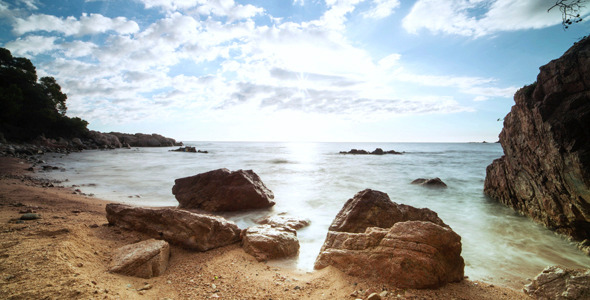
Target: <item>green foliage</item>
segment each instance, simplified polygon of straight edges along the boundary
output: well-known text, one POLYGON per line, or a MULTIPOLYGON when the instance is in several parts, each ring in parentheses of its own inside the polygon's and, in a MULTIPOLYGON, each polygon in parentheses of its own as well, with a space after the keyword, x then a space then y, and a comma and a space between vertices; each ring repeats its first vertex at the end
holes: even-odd
POLYGON ((79 118, 70 118, 65 115, 67 110, 66 102, 67 96, 53 77, 43 77, 37 82, 36 68, 28 58, 13 57, 9 50, 0 47, 0 133, 3 133, 7 140, 24 141, 33 139, 40 135, 48 137, 70 137, 81 136, 88 132, 87 122, 79 118))

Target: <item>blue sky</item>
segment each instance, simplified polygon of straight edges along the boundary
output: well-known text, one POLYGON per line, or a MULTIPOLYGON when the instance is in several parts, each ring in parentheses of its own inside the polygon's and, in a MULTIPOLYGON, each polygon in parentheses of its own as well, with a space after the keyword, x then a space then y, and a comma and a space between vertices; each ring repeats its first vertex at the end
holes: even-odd
POLYGON ((95 0, 79 1, 0 0, 0 46, 7 48, 16 56, 32 59, 40 76, 54 76, 68 96, 68 115, 80 117, 90 122, 90 130, 159 133, 181 140, 449 142, 496 141, 503 124, 497 121, 509 112, 516 89, 535 81, 540 66, 558 57, 590 30, 589 22, 579 23, 563 31, 559 10, 547 11, 554 0, 425 0, 409 1, 387 0, 262 0, 248 1, 226 0, 95 0))

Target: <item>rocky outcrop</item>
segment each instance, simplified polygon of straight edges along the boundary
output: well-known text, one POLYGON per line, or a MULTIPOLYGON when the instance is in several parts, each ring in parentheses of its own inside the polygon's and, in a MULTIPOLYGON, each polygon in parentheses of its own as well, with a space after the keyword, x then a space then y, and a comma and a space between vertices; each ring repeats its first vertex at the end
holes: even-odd
POLYGON ((560 58, 552 61, 541 68, 536 83, 522 88, 514 94, 515 104, 504 120, 504 127, 500 135, 500 141, 505 154, 487 167, 484 192, 491 197, 532 218, 550 228, 579 240, 590 239, 590 37, 577 43, 560 58))
POLYGON ((199 251, 204 251, 238 242, 240 238, 241 231, 235 223, 228 221, 222 217, 199 214, 179 209, 165 208, 158 209, 137 207, 121 204, 111 203, 106 206, 107 219, 110 225, 115 225, 120 227, 145 233, 155 238, 161 238, 171 243, 180 245, 187 248, 199 251))
POLYGON ((188 147, 181 147, 177 149, 171 150, 168 151, 175 152, 181 152, 198 153, 202 153, 206 154, 209 152, 207 151, 198 150, 194 147, 186 146, 188 147))
POLYGON ((427 187, 438 188, 447 188, 447 186, 440 178, 436 177, 431 179, 419 178, 411 182, 411 184, 419 185, 427 187))
POLYGON ((110 132, 109 134, 117 137, 120 142, 124 144, 128 145, 132 147, 161 147, 182 146, 183 144, 171 138, 168 138, 158 134, 145 134, 139 133, 131 134, 115 132, 110 132))
POLYGON ((543 270, 540 274, 536 276, 532 282, 524 287, 524 292, 528 295, 537 299, 557 300, 576 299, 590 299, 590 269, 580 269, 576 270, 563 268, 558 266, 550 266, 543 270))
POLYGON ((410 206, 393 203, 385 193, 371 190, 365 190, 358 193, 346 203, 331 225, 324 244, 314 265, 316 269, 332 266, 350 275, 388 283, 400 288, 435 288, 450 282, 457 282, 463 280, 464 270, 464 262, 461 256, 461 238, 433 212, 427 209, 418 209, 410 206))
POLYGON ((287 227, 266 225, 251 226, 242 232, 242 246, 245 252, 253 256, 259 261, 264 261, 272 259, 276 259, 290 257, 297 255, 300 247, 298 239, 295 230, 287 227))
POLYGON ((394 150, 384 151, 384 150, 380 148, 376 148, 374 151, 370 152, 366 150, 352 149, 349 151, 342 151, 338 153, 343 154, 353 154, 370 155, 374 155, 393 154, 403 154, 400 152, 398 152, 394 150))
POLYGON ((310 220, 285 215, 287 213, 279 213, 279 214, 262 218, 255 221, 256 223, 261 225, 266 224, 270 225, 274 227, 278 227, 280 226, 289 228, 293 230, 297 230, 310 225, 310 220))
POLYGON ((274 194, 264 184, 256 173, 251 170, 246 170, 230 171, 224 168, 203 173, 194 176, 176 179, 172 191, 179 203, 179 208, 201 209, 207 211, 213 212, 268 208, 275 204, 273 200, 274 194))
POLYGON ((114 254, 109 267, 109 271, 114 273, 143 278, 149 278, 161 275, 167 268, 170 255, 170 248, 168 242, 161 240, 150 239, 144 241, 124 246, 116 250, 114 254))

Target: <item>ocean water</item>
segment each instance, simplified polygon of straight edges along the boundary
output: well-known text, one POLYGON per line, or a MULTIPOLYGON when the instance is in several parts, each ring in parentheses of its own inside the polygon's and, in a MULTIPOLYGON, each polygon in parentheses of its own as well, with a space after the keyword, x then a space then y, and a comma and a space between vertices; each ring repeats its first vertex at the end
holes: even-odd
POLYGON ((104 151, 86 151, 63 156, 48 154, 43 158, 49 165, 64 167, 66 171, 46 173, 51 177, 62 180, 68 179, 67 185, 78 185, 82 192, 107 200, 143 206, 174 206, 178 204, 171 192, 175 179, 221 168, 254 170, 275 196, 276 205, 271 209, 223 215, 243 228, 254 224, 253 219, 286 211, 288 215, 310 219, 311 225, 298 231, 301 248, 297 258, 269 263, 310 271, 324 241, 329 225, 344 203, 356 193, 367 188, 386 192, 394 202, 432 209, 462 237, 462 255, 466 263, 465 274, 472 279, 518 288, 549 265, 561 265, 574 268, 590 267, 590 258, 582 253, 570 242, 502 205, 484 196, 483 189, 486 166, 503 154, 500 144, 460 143, 280 143, 225 142, 184 142, 209 154, 169 152, 172 148, 139 148, 104 151), (406 152, 402 155, 343 155, 338 153, 354 148, 372 151, 376 148, 406 152), (448 185, 447 189, 431 189, 409 184, 413 179, 439 177, 448 185))

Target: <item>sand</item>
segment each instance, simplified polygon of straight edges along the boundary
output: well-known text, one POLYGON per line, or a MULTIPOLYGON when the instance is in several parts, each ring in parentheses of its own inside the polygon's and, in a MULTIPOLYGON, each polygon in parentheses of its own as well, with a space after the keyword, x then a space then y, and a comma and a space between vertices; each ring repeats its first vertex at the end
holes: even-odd
POLYGON ((254 299, 365 299, 373 292, 381 293, 386 290, 385 299, 529 299, 523 292, 491 284, 466 280, 434 290, 420 290, 398 289, 388 285, 348 276, 333 268, 310 272, 275 267, 257 261, 242 250, 239 243, 205 252, 195 252, 172 246, 169 267, 162 276, 149 279, 144 279, 108 273, 108 267, 113 250, 119 247, 146 239, 147 236, 108 225, 105 215, 105 206, 108 201, 82 195, 67 187, 67 182, 59 183, 36 178, 35 173, 25 171, 30 165, 16 159, 0 157, 0 299, 254 299), (26 212, 40 213, 41 219, 23 221, 17 220, 26 212))

